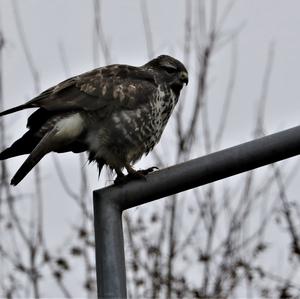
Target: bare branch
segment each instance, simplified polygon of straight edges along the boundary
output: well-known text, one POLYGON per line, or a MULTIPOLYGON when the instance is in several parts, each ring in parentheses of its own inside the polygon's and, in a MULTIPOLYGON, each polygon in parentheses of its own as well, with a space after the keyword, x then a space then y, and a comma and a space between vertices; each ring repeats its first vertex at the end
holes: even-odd
POLYGON ((141 0, 140 2, 144 28, 145 33, 145 37, 147 49, 148 58, 151 59, 154 57, 154 48, 153 43, 152 32, 151 28, 148 14, 149 14, 146 0, 141 0))
POLYGON ((267 98, 269 87, 271 74, 274 62, 274 58, 275 48, 274 42, 272 42, 269 46, 267 61, 263 77, 262 85, 261 94, 258 107, 257 118, 257 122, 255 132, 255 136, 259 136, 264 135, 264 123, 265 113, 267 98))
POLYGON ((98 41, 100 44, 102 52, 104 56, 104 60, 105 64, 107 64, 111 63, 111 59, 110 52, 107 41, 104 34, 102 22, 101 13, 102 12, 101 7, 101 0, 94 0, 94 26, 96 34, 98 41))
POLYGON ((229 110, 232 98, 233 90, 235 85, 238 60, 237 42, 235 39, 232 44, 231 57, 231 62, 229 74, 229 78, 225 96, 225 99, 223 104, 222 111, 217 132, 215 136, 215 148, 219 148, 220 144, 221 144, 223 135, 226 127, 228 115, 229 110))

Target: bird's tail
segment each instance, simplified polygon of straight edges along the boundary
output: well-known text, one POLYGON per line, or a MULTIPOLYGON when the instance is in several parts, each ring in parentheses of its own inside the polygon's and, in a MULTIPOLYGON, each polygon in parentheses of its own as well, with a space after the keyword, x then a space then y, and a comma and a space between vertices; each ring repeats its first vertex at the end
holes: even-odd
POLYGON ((8 109, 4 111, 0 112, 0 117, 5 115, 9 114, 22 110, 29 108, 33 108, 33 106, 29 104, 25 103, 27 104, 24 104, 8 109))
POLYGON ((57 130, 53 129, 50 132, 45 135, 31 153, 18 170, 14 176, 11 181, 11 185, 12 185, 16 186, 32 169, 43 157, 53 149, 53 137, 57 130))

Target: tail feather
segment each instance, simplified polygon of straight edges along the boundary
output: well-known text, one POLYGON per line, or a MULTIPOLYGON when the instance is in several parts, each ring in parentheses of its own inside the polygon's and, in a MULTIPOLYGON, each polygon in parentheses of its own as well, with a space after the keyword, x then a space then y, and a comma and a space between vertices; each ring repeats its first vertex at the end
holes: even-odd
POLYGON ((53 137, 56 132, 54 128, 53 130, 46 134, 41 140, 28 157, 18 170, 14 176, 11 181, 11 185, 12 185, 16 186, 32 169, 43 157, 53 149, 53 137))
POLYGON ((16 186, 32 169, 43 157, 46 153, 44 153, 44 154, 33 157, 34 156, 30 155, 29 156, 21 166, 18 170, 14 176, 11 181, 11 185, 16 186))
POLYGON ((17 106, 6 110, 1 112, 0 113, 0 117, 5 115, 9 114, 22 110, 29 108, 32 108, 32 105, 27 104, 23 104, 18 106, 17 106))
POLYGON ((36 147, 40 140, 40 138, 34 136, 32 132, 28 131, 19 139, 11 145, 11 146, 0 153, 0 160, 3 160, 11 158, 17 156, 25 154, 29 154, 36 147))

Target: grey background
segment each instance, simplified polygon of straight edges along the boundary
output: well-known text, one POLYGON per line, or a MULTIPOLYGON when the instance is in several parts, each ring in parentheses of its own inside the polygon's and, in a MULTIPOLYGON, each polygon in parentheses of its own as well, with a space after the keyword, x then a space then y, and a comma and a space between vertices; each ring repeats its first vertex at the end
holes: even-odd
MULTIPOLYGON (((223 29, 228 35, 238 28, 242 28, 237 41, 237 79, 233 94, 233 103, 229 112, 229 120, 222 148, 251 140, 262 87, 262 80, 270 43, 273 42, 275 51, 274 64, 270 79, 270 86, 267 99, 265 126, 268 134, 299 124, 300 96, 299 72, 300 68, 300 20, 299 16, 300 2, 289 0, 237 0, 229 17, 224 24, 223 29)), ((94 68, 93 55, 93 2, 84 0, 55 0, 47 1, 28 0, 17 1, 25 35, 33 58, 34 64, 39 73, 41 91, 71 76, 94 68), (68 66, 67 71, 63 66, 59 49, 62 44, 68 66)), ((144 64, 148 60, 140 4, 139 0, 118 1, 114 0, 102 1, 102 23, 105 36, 110 48, 111 62, 138 65, 144 64)), ((4 90, 5 109, 22 103, 36 95, 33 82, 17 32, 11 0, 0 0, 1 26, 5 40, 5 47, 3 52, 4 90)), ((153 37, 155 55, 169 54, 183 60, 184 8, 186 2, 178 0, 152 0, 147 2, 153 37)), ((52 156, 49 155, 40 162, 44 189, 45 229, 48 236, 49 246, 56 246, 59 239, 65 236, 64 229, 70 225, 76 225, 77 208, 65 194, 54 168, 52 156)), ((216 53, 212 58, 209 75, 209 115, 211 130, 216 129, 228 77, 231 56, 230 47, 216 53)), ((26 119, 30 112, 24 111, 5 118, 7 129, 7 145, 25 131, 26 119)), ((79 163, 74 154, 62 154, 59 158, 70 183, 76 189, 79 185, 79 163)), ((87 166, 92 190, 111 183, 107 178, 97 181, 97 171, 95 166, 87 166)), ((34 177, 32 173, 12 191, 16 194, 33 192, 34 177)), ((21 157, 9 161, 9 170, 12 175, 25 158, 21 157)), ((296 179, 289 189, 292 199, 296 199, 299 192, 296 179)), ((164 144, 168 144, 172 127, 172 120, 163 136, 164 144)), ((140 162, 137 167, 151 166, 151 154, 140 162)), ((192 76, 187 91, 192 93, 196 81, 192 76)), ((220 12, 230 1, 219 1, 220 12)), ((286 165, 293 165, 298 159, 289 160, 286 165)), ((189 108, 189 99, 187 95, 184 106, 189 108)), ((100 65, 104 65, 104 58, 100 54, 100 65)), ((158 145, 158 152, 164 152, 162 145, 158 145)), ((165 164, 172 164, 172 159, 168 158, 165 164)), ((195 158, 204 152, 194 152, 195 158)), ((197 13, 196 4, 193 13, 197 13)), ((194 28, 200 25, 194 22, 194 28)), ((197 42, 197 35, 192 38, 197 42)), ((190 67, 193 71, 193 60, 190 67)))

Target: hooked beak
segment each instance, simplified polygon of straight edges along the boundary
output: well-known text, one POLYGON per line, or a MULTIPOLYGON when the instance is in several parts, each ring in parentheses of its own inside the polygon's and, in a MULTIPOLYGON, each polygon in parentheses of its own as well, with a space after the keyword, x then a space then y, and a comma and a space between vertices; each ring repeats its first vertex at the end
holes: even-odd
POLYGON ((181 71, 179 74, 179 78, 181 81, 187 85, 188 85, 188 73, 185 71, 181 71))

